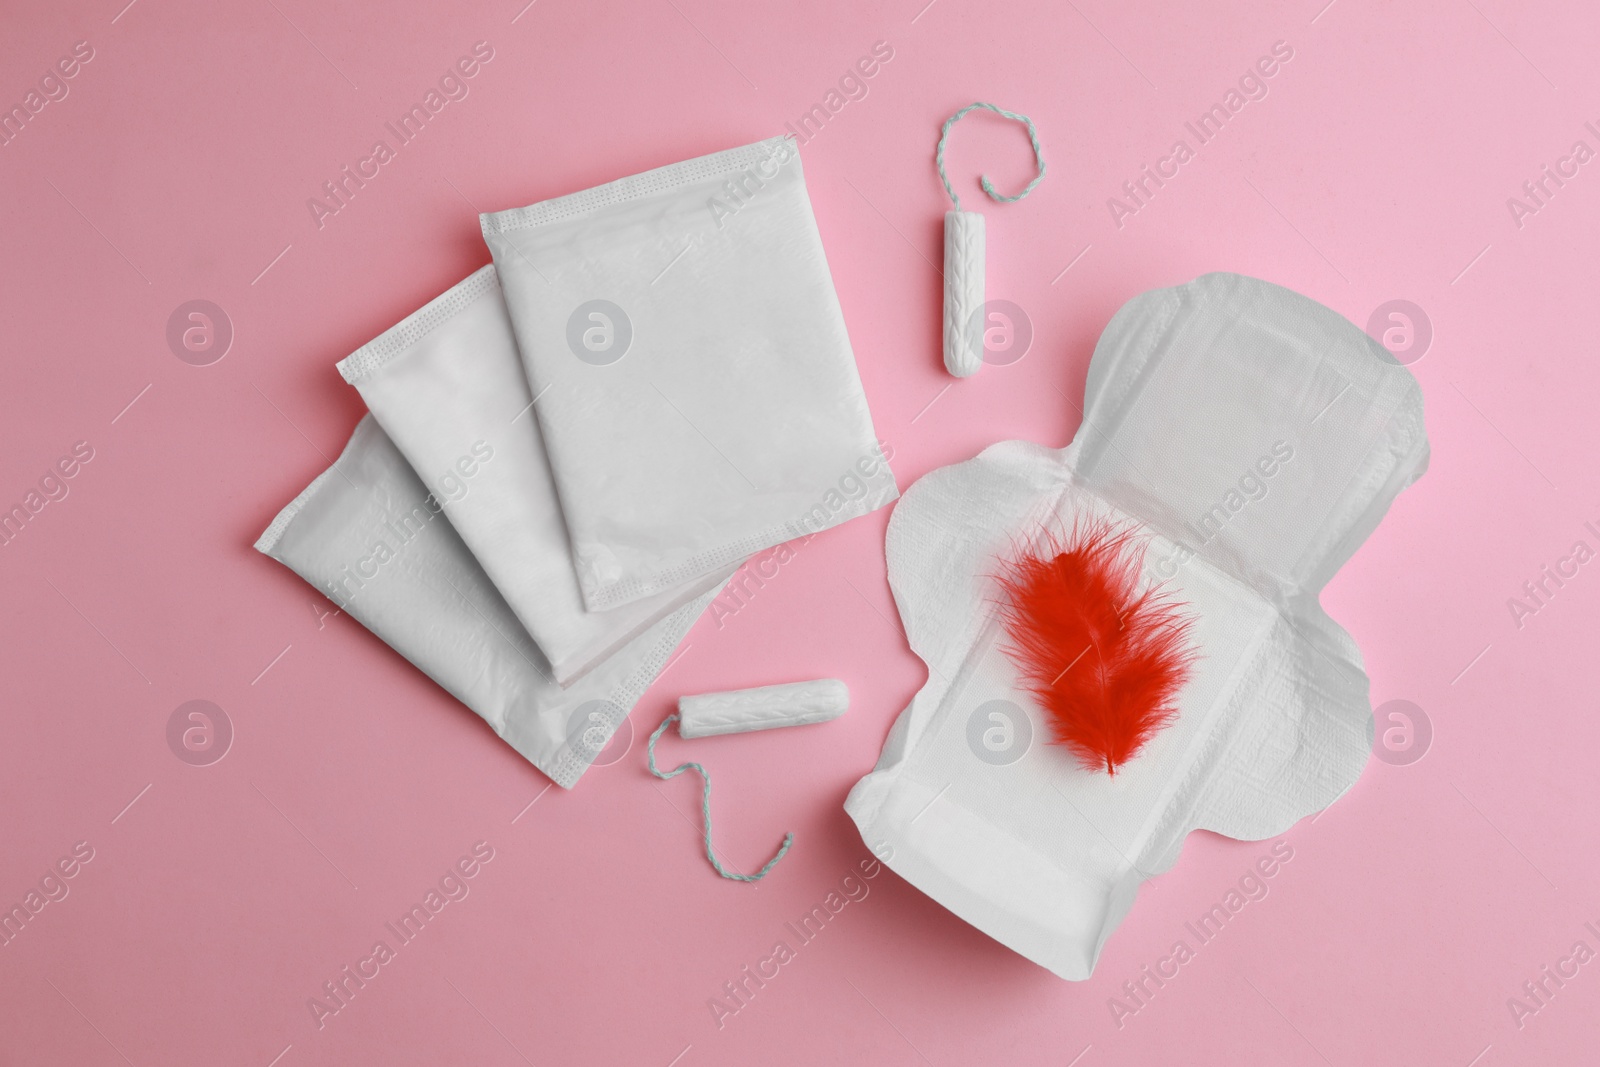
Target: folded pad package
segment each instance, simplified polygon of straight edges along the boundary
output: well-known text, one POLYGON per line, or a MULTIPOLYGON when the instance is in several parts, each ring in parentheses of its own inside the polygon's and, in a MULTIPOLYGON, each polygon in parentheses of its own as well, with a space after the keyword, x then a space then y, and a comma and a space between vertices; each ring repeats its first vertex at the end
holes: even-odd
POLYGON ((764 548, 839 524, 891 502, 898 492, 876 438, 792 138, 776 138, 648 172, 531 206, 482 216, 482 228, 500 277, 571 540, 582 599, 591 610, 610 609, 719 572, 764 548))
POLYGON ((1082 425, 1070 446, 1060 451, 1022 442, 1001 442, 966 462, 934 471, 912 486, 892 516, 886 540, 889 579, 911 648, 929 665, 929 680, 894 724, 875 770, 857 783, 845 803, 868 846, 891 867, 968 922, 1063 978, 1087 979, 1107 938, 1131 908, 1140 883, 1174 864, 1187 833, 1198 828, 1249 841, 1270 837, 1334 801, 1356 781, 1369 755, 1373 725, 1362 658, 1351 637, 1321 610, 1317 594, 1376 526, 1398 493, 1425 471, 1429 453, 1418 383, 1387 351, 1340 315, 1286 289, 1237 275, 1211 273, 1188 285, 1146 293, 1123 306, 1102 333, 1089 368, 1082 425), (1112 775, 1086 767, 1049 739, 1049 726, 1009 656, 996 608, 995 565, 1018 545, 1091 518, 1137 527, 1148 543, 1141 581, 1184 604, 1199 655, 1179 700, 1178 719, 1112 775))
POLYGON ((571 787, 591 764, 717 590, 712 589, 653 624, 568 688, 559 686, 543 656, 402 455, 369 414, 357 426, 340 457, 276 517, 254 547, 290 568, 486 721, 509 744, 561 787, 571 787))
POLYGON ((339 371, 361 394, 375 418, 445 510, 445 514, 549 662, 555 679, 565 686, 610 655, 652 623, 729 576, 731 567, 605 612, 586 611, 578 588, 570 545, 522 366, 493 265, 481 268, 339 363, 339 371))

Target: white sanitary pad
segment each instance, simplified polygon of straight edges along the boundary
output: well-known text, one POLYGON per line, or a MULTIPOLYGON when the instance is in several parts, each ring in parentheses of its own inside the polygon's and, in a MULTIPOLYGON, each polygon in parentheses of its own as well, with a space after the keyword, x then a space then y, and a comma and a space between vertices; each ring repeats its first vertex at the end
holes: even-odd
POLYGON ((485 720, 507 742, 559 785, 571 788, 593 760, 711 598, 713 589, 652 625, 568 689, 556 684, 546 661, 399 451, 369 415, 359 423, 339 459, 278 515, 254 546, 292 569, 485 720))
POLYGON ((483 234, 493 254, 529 380, 572 545, 583 601, 592 611, 615 607, 729 568, 757 551, 869 512, 897 497, 893 476, 880 453, 792 139, 776 138, 644 173, 524 208, 482 216, 483 234))
POLYGON ((340 362, 339 371, 359 390, 371 412, 445 510, 449 520, 546 657, 556 680, 565 686, 674 608, 726 579, 731 568, 606 612, 587 612, 579 592, 570 546, 516 345, 492 264, 479 270, 340 362))
POLYGON ((856 785, 845 804, 869 847, 899 873, 973 925, 1063 978, 1087 979, 1107 937, 1129 910, 1141 882, 1175 863, 1186 834, 1198 828, 1249 841, 1273 836, 1332 802, 1353 784, 1366 762, 1373 733, 1367 680, 1355 642, 1321 610, 1317 594, 1375 527, 1397 493, 1425 470, 1428 454, 1419 386, 1385 350, 1336 313, 1288 290, 1237 275, 1211 273, 1185 286, 1146 293, 1124 305, 1102 334, 1089 369, 1083 423, 1071 446, 1059 452, 1024 442, 999 443, 972 460, 932 472, 909 489, 890 521, 886 544, 889 578, 911 647, 929 666, 929 680, 894 725, 875 770, 856 785), (1048 525, 1070 529, 1075 517, 1093 514, 1137 522, 1151 538, 1144 577, 1188 605, 1200 657, 1179 701, 1179 719, 1113 776, 1083 767, 1049 738, 1048 726, 1006 654, 993 608, 995 560, 1048 525))

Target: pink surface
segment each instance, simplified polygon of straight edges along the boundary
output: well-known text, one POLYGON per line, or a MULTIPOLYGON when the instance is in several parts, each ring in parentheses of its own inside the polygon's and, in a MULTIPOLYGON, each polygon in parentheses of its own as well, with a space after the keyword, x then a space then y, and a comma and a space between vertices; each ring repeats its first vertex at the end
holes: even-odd
MULTIPOLYGON (((1598 562, 1535 603, 1522 590, 1600 530, 1593 343, 1600 104, 1593 5, 1470 0, 1159 3, 750 5, 712 0, 354 5, 107 0, 66 11, 11 0, 0 45, 0 101, 16 105, 81 40, 93 53, 0 151, 0 302, 8 337, 0 378, 0 502, 9 509, 80 441, 93 455, 0 553, 6 728, 0 904, 20 903, 61 858, 93 851, 0 954, 0 1061, 75 1064, 617 1063, 1146 1064, 1571 1064, 1593 1061, 1600 987, 1600 861, 1594 847, 1598 562), (1148 884, 1087 983, 1063 983, 965 925, 886 870, 804 945, 786 928, 869 856, 840 805, 924 675, 896 624, 881 553, 886 511, 814 539, 731 616, 704 619, 633 717, 641 738, 680 693, 832 674, 852 687, 850 715, 803 731, 665 744, 665 759, 701 758, 717 777, 720 846, 749 870, 792 828, 794 852, 757 888, 715 879, 698 852, 697 786, 648 777, 641 745, 563 794, 463 708, 250 544, 275 512, 338 452, 362 408, 333 362, 488 259, 475 216, 784 131, 881 40, 894 55, 802 150, 811 194, 871 405, 902 485, 1002 438, 1068 442, 1094 338, 1126 298, 1225 268, 1304 291, 1361 324, 1386 300, 1413 300, 1433 324, 1432 346, 1413 366, 1425 389, 1433 465, 1329 588, 1324 603, 1366 654, 1375 701, 1412 700, 1433 723, 1431 751, 1410 765, 1374 760, 1347 798, 1281 837, 1293 856, 1211 942, 1186 931, 1274 846, 1195 835, 1176 869, 1148 884), (1027 113, 1039 124, 1051 171, 1030 200, 986 212, 990 295, 1024 307, 1035 332, 1026 358, 953 384, 938 357, 942 194, 930 160, 939 122, 975 98, 1027 113), (306 205, 479 40, 494 51, 456 99, 319 228, 306 205), (224 359, 202 367, 176 359, 165 338, 169 315, 194 298, 220 305, 235 333, 224 359), (224 759, 203 767, 176 759, 166 729, 176 707, 197 698, 223 708, 235 734, 224 759), (415 941, 401 946, 385 929, 481 840, 494 855, 415 941), (1201 146, 1185 128, 1282 40, 1294 52, 1213 141, 1201 146), (306 1003, 382 939, 394 956, 319 1027, 306 1003), (1131 215, 1106 204, 1182 137, 1195 153, 1131 215), (794 956, 732 1014, 707 1005, 782 940, 794 956), (1124 991, 1182 938, 1194 957, 1139 1000, 1124 991), (1527 199, 1545 164, 1569 176, 1527 199)), ((975 114, 958 127, 949 162, 972 198, 980 169, 1014 189, 1031 173, 1026 141, 1009 125, 975 114)))

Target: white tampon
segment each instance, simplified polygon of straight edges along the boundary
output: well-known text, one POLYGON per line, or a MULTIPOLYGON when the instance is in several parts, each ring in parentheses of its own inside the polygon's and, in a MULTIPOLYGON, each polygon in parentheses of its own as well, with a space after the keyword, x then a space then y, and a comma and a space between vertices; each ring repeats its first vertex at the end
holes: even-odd
POLYGON ((849 694, 845 682, 834 679, 815 680, 732 691, 683 696, 678 700, 680 736, 687 739, 829 721, 842 715, 848 708, 849 694))
POLYGON ((985 301, 985 217, 975 212, 952 210, 945 214, 943 357, 948 372, 960 379, 974 374, 982 364, 981 329, 975 338, 969 328, 985 301))
POLYGON ((985 275, 986 235, 984 219, 980 214, 961 210, 960 200, 950 182, 944 166, 945 143, 951 128, 961 117, 978 108, 1025 124, 1037 165, 1037 175, 1014 197, 1000 194, 986 175, 979 182, 985 194, 998 203, 1011 203, 1025 198, 1042 179, 1046 169, 1036 129, 1030 118, 978 101, 955 113, 943 123, 935 155, 936 169, 955 209, 945 214, 943 357, 947 372, 961 379, 976 373, 983 361, 983 311, 986 295, 985 275))

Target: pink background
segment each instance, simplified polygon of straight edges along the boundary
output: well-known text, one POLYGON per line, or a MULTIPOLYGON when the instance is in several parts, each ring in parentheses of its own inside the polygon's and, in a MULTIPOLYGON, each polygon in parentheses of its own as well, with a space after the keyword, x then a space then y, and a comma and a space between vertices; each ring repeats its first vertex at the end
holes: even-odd
MULTIPOLYGON (((1594 321, 1600 162, 1589 162, 1519 225, 1506 200, 1568 153, 1600 113, 1593 5, 1475 0, 1006 4, 934 2, 757 5, 710 0, 392 4, 101 0, 64 9, 7 0, 0 98, 9 107, 81 39, 94 56, 1 152, 0 505, 19 503, 56 459, 86 440, 95 456, 0 555, 5 742, 0 748, 0 904, 15 904, 80 840, 94 856, 0 955, 0 1058, 9 1063, 136 1064, 556 1063, 1207 1064, 1563 1064, 1593 1061, 1600 963, 1587 962, 1536 1012, 1515 1018, 1506 1001, 1600 928, 1600 862, 1595 849, 1599 563, 1589 563, 1519 628, 1507 601, 1600 523, 1594 321), (881 39, 894 56, 802 151, 812 199, 871 405, 902 485, 1004 438, 1068 442, 1094 338, 1128 297, 1222 268, 1308 293, 1362 325, 1382 302, 1403 297, 1424 308, 1436 336, 1419 362, 1434 462, 1323 597, 1366 654, 1375 702, 1414 700, 1433 722, 1432 750, 1406 767, 1374 760, 1346 799, 1282 836, 1294 855, 1219 936, 1119 1027, 1109 1003, 1272 847, 1195 834, 1176 869, 1148 884, 1087 983, 1061 982, 967 926, 887 871, 720 1028, 707 1004, 869 855, 840 805, 925 673, 905 645, 883 575, 884 511, 817 538, 721 627, 707 616, 633 716, 642 736, 680 693, 831 674, 848 680, 855 703, 842 721, 801 731, 666 744, 665 759, 701 758, 717 776, 720 847, 749 870, 792 828, 793 854, 757 888, 715 879, 698 852, 697 785, 648 777, 641 744, 564 794, 401 659, 250 545, 272 515, 338 452, 362 409, 333 362, 487 260, 475 216, 782 132, 881 39), (1026 358, 954 385, 938 359, 942 193, 930 161, 939 122, 975 98, 1031 114, 1041 129, 1051 172, 1025 203, 988 205, 989 293, 1024 307, 1036 333, 1026 358), (318 1030, 306 1003, 478 840, 496 852, 457 901, 318 1030), (319 230, 305 203, 479 40, 495 55, 420 136, 319 230), (1256 99, 1119 228, 1106 202, 1281 39, 1294 51, 1256 99), (226 358, 201 368, 177 360, 164 339, 168 315, 196 297, 220 304, 237 332, 226 358), (191 698, 222 706, 237 733, 220 763, 190 767, 167 748, 167 718, 191 698)), ((959 126, 949 162, 970 198, 980 169, 1015 189, 1032 170, 1024 138, 1010 125, 976 115, 959 126)))

